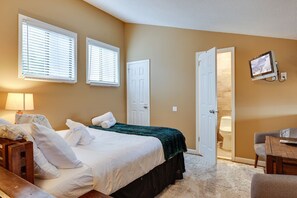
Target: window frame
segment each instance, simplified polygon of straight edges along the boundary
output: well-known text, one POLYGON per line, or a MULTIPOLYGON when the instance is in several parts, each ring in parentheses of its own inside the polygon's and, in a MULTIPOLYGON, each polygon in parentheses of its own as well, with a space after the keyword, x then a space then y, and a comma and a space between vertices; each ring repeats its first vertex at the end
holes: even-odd
POLYGON ((18 36, 19 37, 18 44, 18 78, 25 79, 23 80, 38 81, 50 82, 61 83, 66 83, 73 84, 77 83, 77 33, 58 27, 44 22, 21 14, 19 14, 18 19, 18 29, 19 27, 18 36), (22 25, 23 21, 27 21, 37 27, 44 29, 61 34, 74 38, 74 79, 69 80, 63 79, 51 78, 47 78, 43 76, 35 77, 31 76, 27 76, 23 74, 22 55, 23 51, 22 47, 23 39, 23 30, 22 25))
POLYGON ((88 84, 91 86, 96 86, 115 87, 120 87, 120 79, 121 81, 120 73, 121 75, 120 68, 120 48, 116 47, 111 45, 94 39, 87 37, 86 40, 86 84, 88 84), (103 48, 116 52, 118 56, 117 57, 117 77, 118 83, 110 83, 96 82, 90 81, 89 76, 90 65, 89 64, 89 46, 90 44, 98 47, 103 48))

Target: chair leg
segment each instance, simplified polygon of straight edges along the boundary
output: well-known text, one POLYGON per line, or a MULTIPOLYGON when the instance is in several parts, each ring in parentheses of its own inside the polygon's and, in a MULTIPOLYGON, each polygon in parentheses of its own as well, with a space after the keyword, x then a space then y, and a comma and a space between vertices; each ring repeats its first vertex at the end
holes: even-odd
POLYGON ((259 156, 256 154, 255 158, 255 162, 254 167, 257 168, 258 160, 259 156))

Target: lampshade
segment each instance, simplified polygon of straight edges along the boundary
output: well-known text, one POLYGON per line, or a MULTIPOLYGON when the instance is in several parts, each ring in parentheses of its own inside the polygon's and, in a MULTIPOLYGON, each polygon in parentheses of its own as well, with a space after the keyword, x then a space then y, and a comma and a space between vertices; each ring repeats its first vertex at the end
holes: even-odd
POLYGON ((23 110, 34 110, 33 94, 27 93, 8 93, 6 104, 5 110, 19 110, 20 112, 23 110))

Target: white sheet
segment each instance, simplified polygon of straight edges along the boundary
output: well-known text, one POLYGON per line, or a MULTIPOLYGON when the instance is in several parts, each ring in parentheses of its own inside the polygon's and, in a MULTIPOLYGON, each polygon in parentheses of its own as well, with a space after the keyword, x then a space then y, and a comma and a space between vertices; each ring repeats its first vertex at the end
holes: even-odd
MULTIPOLYGON (((89 133, 95 137, 91 144, 83 146, 72 147, 78 159, 88 166, 92 168, 94 179, 94 189, 105 194, 111 194, 147 173, 155 167, 165 162, 164 154, 162 145, 158 138, 133 135, 129 135, 88 128, 89 133)), ((60 135, 64 137, 67 131, 60 131, 60 135)))
POLYGON ((92 190, 93 188, 93 175, 92 170, 89 166, 85 165, 81 167, 73 169, 59 169, 61 176, 55 179, 48 180, 36 179, 35 180, 35 184, 47 192, 55 196, 60 198, 65 197, 65 198, 70 197, 68 198, 78 197, 92 190))

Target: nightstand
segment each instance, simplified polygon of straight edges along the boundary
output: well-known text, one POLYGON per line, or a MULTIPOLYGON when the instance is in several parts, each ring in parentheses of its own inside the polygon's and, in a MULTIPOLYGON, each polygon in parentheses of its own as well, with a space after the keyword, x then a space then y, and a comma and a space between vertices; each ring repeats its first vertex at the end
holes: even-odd
POLYGON ((32 142, 23 140, 15 141, 3 138, 0 138, 0 166, 21 177, 34 184, 34 169, 33 148, 33 144, 32 142))

